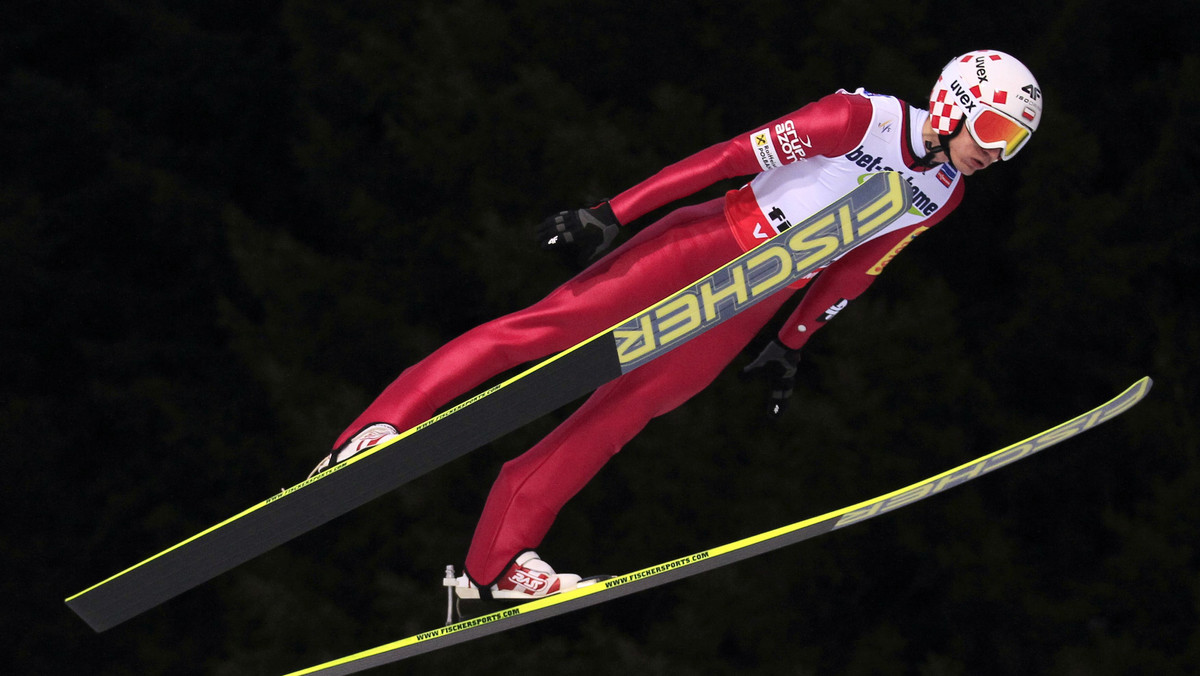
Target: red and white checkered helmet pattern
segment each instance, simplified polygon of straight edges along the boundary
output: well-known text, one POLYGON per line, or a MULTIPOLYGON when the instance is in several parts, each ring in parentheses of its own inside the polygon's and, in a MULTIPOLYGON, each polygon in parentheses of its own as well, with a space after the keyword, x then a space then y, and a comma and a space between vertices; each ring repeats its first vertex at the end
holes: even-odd
POLYGON ((1019 60, 1003 52, 991 50, 977 50, 952 59, 943 70, 930 96, 931 125, 938 135, 950 135, 957 129, 965 117, 974 118, 985 107, 998 109, 1027 127, 1031 132, 1036 130, 1041 119, 1043 106, 1041 90, 1032 74, 1019 60))

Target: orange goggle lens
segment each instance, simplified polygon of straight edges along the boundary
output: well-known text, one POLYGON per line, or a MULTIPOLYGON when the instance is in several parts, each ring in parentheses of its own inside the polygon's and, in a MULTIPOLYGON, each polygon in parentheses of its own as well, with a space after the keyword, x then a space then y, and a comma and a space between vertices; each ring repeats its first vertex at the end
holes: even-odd
POLYGON ((1031 134, 1029 128, 1010 117, 994 109, 984 108, 979 115, 968 121, 968 127, 976 141, 984 148, 1002 148, 1002 158, 1007 161, 1018 152, 1030 138, 1031 134))

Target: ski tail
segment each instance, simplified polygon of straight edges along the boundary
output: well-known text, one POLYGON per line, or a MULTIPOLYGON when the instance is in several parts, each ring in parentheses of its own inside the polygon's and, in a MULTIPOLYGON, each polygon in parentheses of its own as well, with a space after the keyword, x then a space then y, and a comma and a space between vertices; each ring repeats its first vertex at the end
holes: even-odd
POLYGON ((1123 413, 1146 397, 1152 385, 1150 377, 1143 377, 1114 398, 1079 416, 1006 447, 934 476, 892 492, 812 518, 562 594, 543 598, 498 612, 442 627, 293 673, 287 676, 337 676, 351 674, 570 612, 618 598, 750 558, 825 534, 899 509, 1012 464, 1086 431, 1123 413))

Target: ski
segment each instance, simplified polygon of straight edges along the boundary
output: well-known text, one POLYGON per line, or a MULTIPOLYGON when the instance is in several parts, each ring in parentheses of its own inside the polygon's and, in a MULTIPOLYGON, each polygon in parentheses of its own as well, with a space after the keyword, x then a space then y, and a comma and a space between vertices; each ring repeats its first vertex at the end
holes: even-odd
POLYGON ((687 287, 605 331, 402 433, 395 439, 358 454, 66 599, 67 605, 97 632, 113 627, 514 430, 566 404, 683 343, 816 270, 905 213, 912 204, 907 184, 893 171, 869 175, 860 186, 811 217, 787 229, 687 287))
POLYGON ((354 673, 588 607, 727 565, 837 530, 893 511, 994 471, 1088 430, 1124 412, 1144 398, 1151 388, 1151 378, 1143 377, 1113 399, 1077 417, 1026 439, 937 475, 884 495, 793 524, 564 593, 535 600, 511 608, 428 631, 391 643, 292 673, 287 676, 334 676, 354 673))

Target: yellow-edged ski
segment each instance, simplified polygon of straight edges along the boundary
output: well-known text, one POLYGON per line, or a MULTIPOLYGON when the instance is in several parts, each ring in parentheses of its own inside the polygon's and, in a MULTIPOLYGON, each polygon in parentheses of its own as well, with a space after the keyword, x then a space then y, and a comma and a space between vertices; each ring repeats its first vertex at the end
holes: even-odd
POLYGON ((317 675, 330 676, 350 674, 569 612, 720 567, 842 528, 903 507, 994 471, 1090 429, 1124 412, 1144 398, 1151 388, 1152 380, 1145 376, 1111 400, 1066 422, 1016 443, 937 475, 887 494, 809 519, 568 592, 535 600, 506 610, 452 624, 293 673, 287 676, 317 675))

